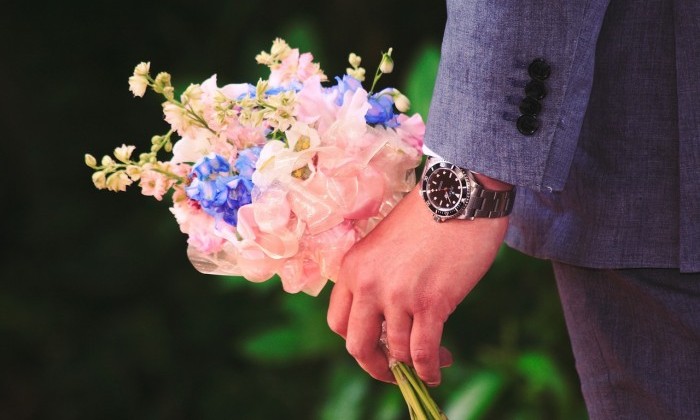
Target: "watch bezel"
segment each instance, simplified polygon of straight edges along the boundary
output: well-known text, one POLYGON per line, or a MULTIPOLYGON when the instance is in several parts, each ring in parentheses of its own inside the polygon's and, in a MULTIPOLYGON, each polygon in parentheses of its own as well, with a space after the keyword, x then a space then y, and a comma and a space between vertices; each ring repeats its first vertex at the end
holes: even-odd
POLYGON ((420 193, 425 203, 433 214, 441 219, 447 219, 454 218, 462 214, 467 206, 471 195, 469 173, 458 166, 452 163, 445 161, 438 161, 429 165, 424 172, 421 182, 421 186, 420 193), (459 199, 458 203, 453 208, 446 210, 436 206, 429 197, 428 193, 429 187, 428 182, 432 174, 439 169, 446 169, 452 171, 456 176, 462 188, 462 195, 459 199))

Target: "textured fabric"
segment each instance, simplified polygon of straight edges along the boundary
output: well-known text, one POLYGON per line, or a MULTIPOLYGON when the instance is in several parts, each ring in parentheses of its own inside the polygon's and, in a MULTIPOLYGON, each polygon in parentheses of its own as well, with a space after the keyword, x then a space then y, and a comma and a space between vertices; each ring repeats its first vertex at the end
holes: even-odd
POLYGON ((581 387, 591 419, 619 419, 642 420, 646 419, 681 420, 700 419, 700 273, 682 274, 676 269, 642 269, 608 270, 589 269, 554 263, 554 269, 578 372, 581 379, 581 387))
POLYGON ((426 132, 425 145, 447 160, 519 187, 506 243, 532 256, 594 268, 679 267, 683 272, 700 272, 700 107, 695 103, 700 97, 700 4, 695 0, 547 0, 531 1, 447 0, 448 12, 440 65, 426 132), (518 108, 528 76, 527 65, 539 57, 551 64, 551 75, 545 82, 547 93, 539 115, 540 129, 528 137, 517 130, 518 108))

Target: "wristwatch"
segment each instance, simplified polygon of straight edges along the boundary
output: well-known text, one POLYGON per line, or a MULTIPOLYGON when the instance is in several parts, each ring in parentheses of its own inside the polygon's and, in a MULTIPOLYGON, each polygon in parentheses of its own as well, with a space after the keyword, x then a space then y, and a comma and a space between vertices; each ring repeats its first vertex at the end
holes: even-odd
POLYGON ((473 172, 439 158, 430 157, 426 162, 422 175, 420 193, 437 223, 452 219, 497 218, 507 216, 512 211, 515 195, 515 188, 509 191, 496 191, 487 189, 477 182, 473 172))

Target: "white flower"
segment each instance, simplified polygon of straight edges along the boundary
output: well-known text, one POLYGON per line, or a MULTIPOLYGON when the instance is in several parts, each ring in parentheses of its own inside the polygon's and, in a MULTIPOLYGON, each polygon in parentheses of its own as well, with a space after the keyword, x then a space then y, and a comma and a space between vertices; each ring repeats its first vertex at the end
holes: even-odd
POLYGON ((260 188, 264 188, 268 187, 274 183, 279 183, 284 186, 288 185, 292 179, 292 172, 296 169, 303 165, 299 160, 299 154, 294 152, 288 148, 286 144, 278 140, 269 140, 263 147, 256 163, 256 169, 253 173, 252 178, 253 184, 260 188))
POLYGON ((193 135, 184 136, 174 144, 172 153, 173 155, 171 162, 175 163, 188 162, 195 162, 212 151, 212 146, 205 132, 198 130, 191 133, 193 135))
POLYGON ((188 118, 186 110, 179 106, 170 102, 164 102, 162 105, 165 119, 171 126, 175 130, 181 133, 189 128, 190 122, 188 118))
POLYGON ((108 190, 117 192, 118 191, 126 191, 127 186, 132 185, 132 180, 123 171, 119 171, 112 174, 106 179, 106 186, 108 190))
POLYGON ((135 148, 133 145, 127 146, 123 144, 122 146, 115 148, 114 152, 114 156, 120 161, 124 163, 128 163, 133 152, 135 148))
POLYGON ((132 180, 137 181, 139 180, 143 171, 141 166, 133 165, 129 165, 126 169, 126 173, 132 180))
POLYGON ((276 38, 273 42, 271 50, 271 55, 278 59, 282 59, 286 58, 291 51, 291 47, 284 40, 280 38, 276 38))
POLYGON ((142 97, 144 95, 148 86, 148 77, 150 69, 150 62, 140 62, 135 68, 133 74, 129 79, 129 90, 135 95, 133 96, 142 97))
POLYGON ((144 76, 132 75, 134 76, 129 77, 129 89, 133 94, 134 96, 139 97, 143 97, 148 87, 148 79, 144 76))
POLYGON ((92 174, 92 181, 96 188, 101 189, 105 189, 106 187, 106 179, 105 172, 103 171, 98 171, 92 174))
POLYGON ((150 62, 141 62, 135 67, 134 72, 134 76, 140 76, 145 77, 149 74, 150 68, 150 62))
POLYGON ((321 143, 320 137, 317 131, 306 124, 296 121, 286 133, 288 144, 290 149, 297 152, 318 147, 321 143))

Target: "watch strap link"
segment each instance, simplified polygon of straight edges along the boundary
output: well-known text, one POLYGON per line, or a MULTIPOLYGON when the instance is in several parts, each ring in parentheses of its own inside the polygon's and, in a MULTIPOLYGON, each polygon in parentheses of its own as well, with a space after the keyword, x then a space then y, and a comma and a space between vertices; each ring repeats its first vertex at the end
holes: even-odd
POLYGON ((486 190, 481 186, 477 184, 471 194, 468 205, 463 214, 457 217, 461 219, 486 218, 497 218, 506 216, 510 214, 513 208, 515 195, 515 190, 505 191, 498 191, 486 190))

